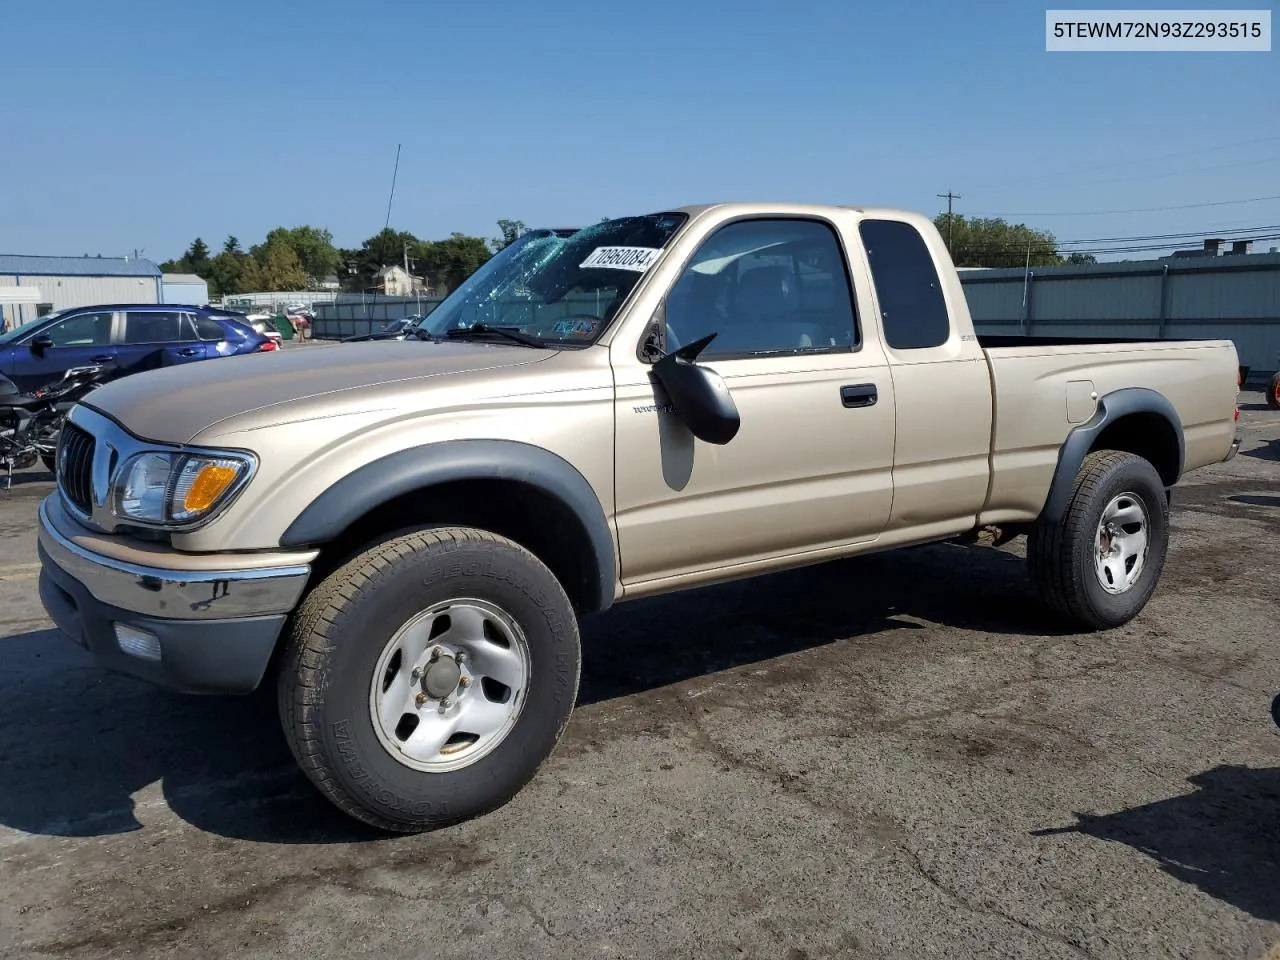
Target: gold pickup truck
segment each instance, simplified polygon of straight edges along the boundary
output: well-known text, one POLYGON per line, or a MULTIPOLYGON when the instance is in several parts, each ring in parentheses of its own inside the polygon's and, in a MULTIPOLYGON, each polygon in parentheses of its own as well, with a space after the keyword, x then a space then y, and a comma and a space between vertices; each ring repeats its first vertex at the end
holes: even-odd
POLYGON ((502 804, 526 784, 557 743, 575 703, 580 669, 579 617, 627 600, 874 551, 995 531, 999 538, 1027 534, 1030 575, 1049 611, 1085 630, 1113 628, 1137 616, 1155 589, 1168 553, 1170 490, 1185 472, 1235 455, 1238 359, 1232 342, 1073 340, 977 336, 946 247, 928 218, 899 210, 736 202, 612 219, 573 233, 533 232, 496 255, 437 307, 413 340, 318 346, 145 373, 104 386, 73 409, 58 446, 56 491, 40 505, 41 598, 53 621, 109 668, 188 692, 243 693, 274 683, 284 729, 298 762, 321 792, 346 813, 388 831, 417 831, 467 818, 502 804))

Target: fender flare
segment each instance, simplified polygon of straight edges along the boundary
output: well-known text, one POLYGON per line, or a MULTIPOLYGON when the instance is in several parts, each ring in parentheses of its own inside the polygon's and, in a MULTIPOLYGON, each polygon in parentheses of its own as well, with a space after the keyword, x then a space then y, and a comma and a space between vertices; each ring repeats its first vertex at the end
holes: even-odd
POLYGON ((1171 402, 1157 391, 1142 387, 1128 387, 1108 393, 1099 399, 1095 413, 1088 421, 1073 428, 1061 446, 1050 489, 1040 516, 1054 523, 1061 521, 1066 511, 1076 477, 1085 458, 1104 429, 1125 416, 1142 413, 1157 415, 1166 420, 1173 429, 1177 445, 1177 459, 1175 475, 1169 488, 1181 477, 1185 460, 1185 442, 1181 420, 1171 402))
POLYGON ((608 519, 595 491, 579 471, 566 460, 542 448, 518 441, 479 439, 441 441, 408 448, 367 463, 338 480, 302 510, 280 537, 280 547, 294 548, 325 543, 333 539, 365 513, 394 498, 436 484, 469 480, 502 479, 527 485, 561 502, 580 522, 592 552, 597 579, 593 610, 602 611, 613 605, 616 574, 614 543, 608 519))

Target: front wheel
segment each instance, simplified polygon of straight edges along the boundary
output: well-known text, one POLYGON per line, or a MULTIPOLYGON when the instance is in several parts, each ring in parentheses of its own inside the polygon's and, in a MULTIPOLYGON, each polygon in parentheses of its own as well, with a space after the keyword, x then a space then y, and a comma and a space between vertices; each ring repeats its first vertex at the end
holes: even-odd
POLYGON ((1266 394, 1266 401, 1268 406, 1274 410, 1280 410, 1280 372, 1276 372, 1270 380, 1266 394))
POLYGON ((1072 495, 1061 522, 1039 521, 1029 534, 1027 552, 1031 577, 1039 595, 1050 608, 1089 631, 1117 627, 1131 620, 1143 609, 1157 586, 1166 557, 1169 537, 1169 503, 1163 481, 1150 462, 1135 455, 1117 451, 1097 451, 1088 455, 1076 476, 1072 495))
POLYGON ((281 665, 277 688, 281 719, 294 756, 320 791, 345 813, 383 830, 413 832, 465 820, 503 805, 531 779, 561 737, 576 699, 580 669, 580 643, 575 613, 559 582, 535 556, 510 540, 470 528, 433 528, 400 535, 366 550, 326 578, 301 605, 281 665))

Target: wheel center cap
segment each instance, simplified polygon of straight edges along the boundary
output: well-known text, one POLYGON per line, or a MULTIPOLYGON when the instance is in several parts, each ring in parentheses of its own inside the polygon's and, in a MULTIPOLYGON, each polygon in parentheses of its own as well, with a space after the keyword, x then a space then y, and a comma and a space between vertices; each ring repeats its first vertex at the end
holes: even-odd
POLYGON ((449 695, 455 690, 461 678, 461 669, 455 659, 451 656, 442 656, 428 667, 423 675, 422 682, 423 691, 430 697, 434 699, 439 699, 449 695))

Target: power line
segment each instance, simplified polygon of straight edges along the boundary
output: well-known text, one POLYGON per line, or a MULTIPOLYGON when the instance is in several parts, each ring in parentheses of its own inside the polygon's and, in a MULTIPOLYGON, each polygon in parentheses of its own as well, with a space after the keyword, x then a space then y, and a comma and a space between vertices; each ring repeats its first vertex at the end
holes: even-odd
POLYGON ((1280 136, 1266 137, 1217 145, 1123 161, 1115 161, 1053 173, 1037 174, 1026 177, 1001 178, 1001 183, 1024 182, 1028 180, 1059 179, 1079 173, 1086 173, 1095 171, 1178 158, 1227 149, 1280 141, 1280 136))
POLYGON ((1102 180, 1086 181, 1077 186, 1097 185, 1145 180, 1227 169, 1231 169, 1259 164, 1271 163, 1280 161, 1280 156, 1275 156, 1215 165, 1205 167, 1159 173, 1147 173, 1118 178, 1114 178, 1102 180))
POLYGON ((1114 215, 1144 213, 1197 208, 1213 207, 1280 200, 1280 195, 1267 196, 1234 200, 1141 208, 1088 211, 1023 212, 1019 213, 970 213, 969 217, 1003 218, 1018 217, 1083 216, 1114 215))
POLYGON ((1228 240, 1231 234, 1245 234, 1276 230, 1280 230, 1280 224, 1269 224, 1244 227, 1226 228, 1222 227, 1208 228, 1178 233, 1138 236, 1098 238, 1075 240, 1060 240, 1058 244, 1082 244, 1112 242, 1141 242, 1168 239, 1181 241, 1205 237, 1221 237, 1228 240))

